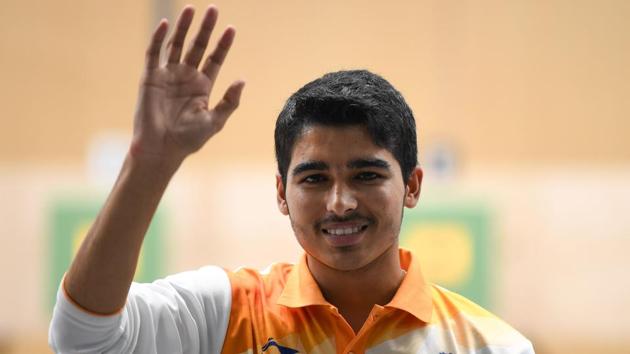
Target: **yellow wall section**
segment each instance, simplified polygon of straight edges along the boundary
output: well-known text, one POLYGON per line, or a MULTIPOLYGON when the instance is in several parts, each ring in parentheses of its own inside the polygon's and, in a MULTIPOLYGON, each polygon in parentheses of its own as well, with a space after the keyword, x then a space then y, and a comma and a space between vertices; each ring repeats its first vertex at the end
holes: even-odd
POLYGON ((451 224, 434 224, 430 223, 423 226, 417 226, 412 229, 407 239, 407 246, 418 255, 427 279, 434 283, 440 284, 447 287, 452 284, 457 284, 468 278, 473 261, 473 249, 471 236, 467 230, 463 226, 451 224))

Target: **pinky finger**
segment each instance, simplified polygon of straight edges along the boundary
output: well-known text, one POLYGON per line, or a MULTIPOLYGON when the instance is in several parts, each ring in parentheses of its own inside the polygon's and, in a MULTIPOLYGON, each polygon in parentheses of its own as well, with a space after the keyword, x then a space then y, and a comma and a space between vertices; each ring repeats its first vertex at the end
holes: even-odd
POLYGON ((160 53, 162 45, 168 29, 168 23, 166 19, 162 19, 159 23, 152 36, 150 44, 146 52, 146 69, 151 70, 156 68, 159 66, 160 58, 160 53))
POLYGON ((239 105, 242 92, 245 82, 240 79, 229 86, 220 102, 216 105, 214 109, 213 120, 215 120, 214 124, 215 128, 215 132, 220 131, 229 117, 239 105))

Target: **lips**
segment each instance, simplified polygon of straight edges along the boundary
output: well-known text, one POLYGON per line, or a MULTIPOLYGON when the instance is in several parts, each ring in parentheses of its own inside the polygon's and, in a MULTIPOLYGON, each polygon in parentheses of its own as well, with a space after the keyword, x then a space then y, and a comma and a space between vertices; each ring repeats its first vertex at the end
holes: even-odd
POLYGON ((322 228, 323 232, 330 235, 339 236, 345 236, 357 233, 366 229, 368 225, 340 225, 338 226, 331 226, 322 228))
POLYGON ((369 225, 366 223, 331 223, 323 226, 321 230, 325 236, 326 241, 333 247, 343 247, 352 246, 360 243, 369 225))

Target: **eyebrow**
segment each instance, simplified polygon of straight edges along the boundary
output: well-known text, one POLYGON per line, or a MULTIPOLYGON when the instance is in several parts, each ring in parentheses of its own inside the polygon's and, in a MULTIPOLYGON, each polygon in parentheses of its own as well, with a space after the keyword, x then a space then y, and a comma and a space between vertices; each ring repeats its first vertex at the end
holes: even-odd
MULTIPOLYGON (((369 159, 365 159, 361 158, 352 160, 347 163, 347 167, 351 169, 357 169, 370 167, 374 168, 378 168, 388 170, 390 169, 390 165, 387 161, 377 158, 369 159)), ((313 170, 318 171, 323 171, 329 169, 328 164, 322 161, 307 161, 298 164, 297 166, 293 168, 292 173, 293 176, 300 174, 304 172, 313 170)))
POLYGON ((370 159, 358 159, 352 160, 348 162, 347 167, 353 169, 357 169, 369 167, 378 168, 388 170, 390 169, 390 165, 387 161, 377 158, 370 159))
POLYGON ((292 173, 293 176, 300 174, 306 171, 313 170, 323 171, 328 169, 328 164, 325 163, 321 161, 308 161, 300 163, 298 165, 293 168, 292 173))

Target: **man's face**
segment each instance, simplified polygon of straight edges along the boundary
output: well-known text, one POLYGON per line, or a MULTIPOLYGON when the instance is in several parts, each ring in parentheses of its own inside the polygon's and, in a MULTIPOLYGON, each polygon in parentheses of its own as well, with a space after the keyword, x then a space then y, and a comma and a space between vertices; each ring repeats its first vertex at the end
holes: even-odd
POLYGON ((283 186, 281 178, 277 179, 279 208, 284 214, 289 215, 297 239, 309 257, 309 261, 315 261, 334 269, 348 271, 362 268, 384 255, 389 254, 398 258, 398 239, 404 206, 413 207, 417 202, 422 174, 418 167, 407 184, 403 183, 401 168, 394 156, 387 150, 374 144, 364 126, 337 127, 314 125, 306 129, 295 144, 287 174, 287 186, 283 186))

